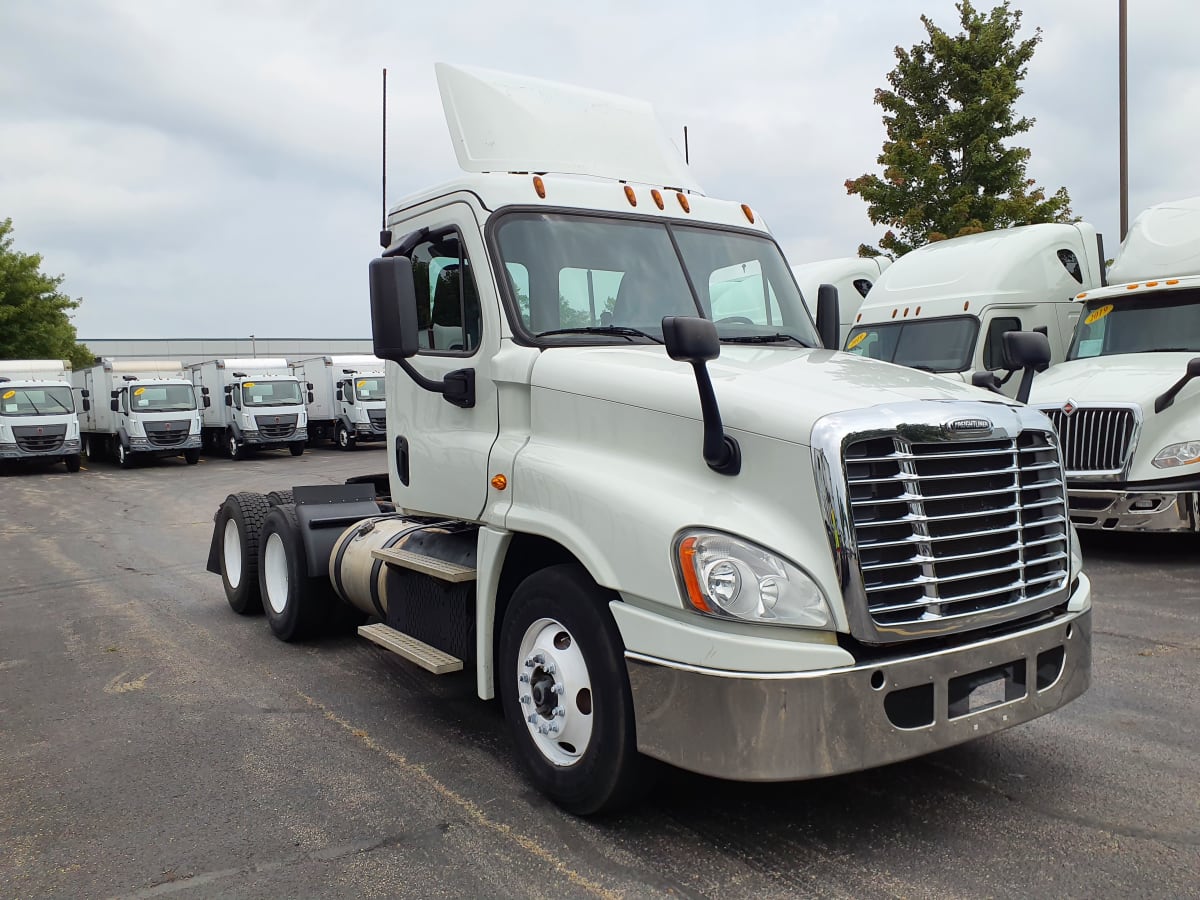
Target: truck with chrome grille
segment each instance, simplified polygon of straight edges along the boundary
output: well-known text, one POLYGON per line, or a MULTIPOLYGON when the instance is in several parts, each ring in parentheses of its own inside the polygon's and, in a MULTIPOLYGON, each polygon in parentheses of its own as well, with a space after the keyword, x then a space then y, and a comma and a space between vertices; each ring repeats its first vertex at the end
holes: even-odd
POLYGON ((264 612, 274 635, 291 642, 344 626, 434 673, 468 672, 480 699, 498 698, 532 783, 563 807, 581 815, 614 808, 637 797, 661 762, 721 778, 755 781, 809 779, 889 764, 984 736, 1054 711, 1086 691, 1090 680, 1091 598, 1067 512, 1058 440, 1046 417, 1013 401, 921 372, 838 352, 836 291, 819 289, 815 326, 783 255, 755 208, 705 196, 642 102, 499 73, 438 66, 438 79, 463 178, 401 202, 386 215, 381 255, 369 266, 375 353, 387 363, 388 472, 271 495, 232 493, 216 513, 208 563, 236 613, 264 612), (758 307, 725 284, 754 279, 758 307))
POLYGON ((1200 197, 1151 207, 1136 218, 1110 271, 1108 287, 1079 293, 1076 299, 1080 312, 1066 361, 1034 379, 1030 402, 1051 417, 1059 437, 1067 481, 1071 519, 1079 528, 1156 532, 1200 532, 1200 275, 1200 197))

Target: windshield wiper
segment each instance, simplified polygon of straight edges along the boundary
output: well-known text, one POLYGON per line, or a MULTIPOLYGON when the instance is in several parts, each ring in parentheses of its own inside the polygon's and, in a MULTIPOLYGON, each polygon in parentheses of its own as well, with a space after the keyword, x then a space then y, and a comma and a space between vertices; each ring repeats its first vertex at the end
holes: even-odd
POLYGON ((774 333, 776 334, 743 336, 721 337, 720 340, 723 343, 744 343, 748 344, 765 343, 775 343, 787 341, 791 341, 799 344, 804 347, 811 348, 805 341, 793 335, 785 333, 774 333))
POLYGON ((565 328, 542 332, 538 333, 538 337, 569 334, 596 334, 621 336, 631 339, 638 336, 646 338, 656 343, 662 344, 663 340, 641 330, 625 326, 592 326, 590 327, 583 327, 565 328))
POLYGON ((1192 348, 1184 347, 1155 347, 1142 352, 1198 352, 1192 348))

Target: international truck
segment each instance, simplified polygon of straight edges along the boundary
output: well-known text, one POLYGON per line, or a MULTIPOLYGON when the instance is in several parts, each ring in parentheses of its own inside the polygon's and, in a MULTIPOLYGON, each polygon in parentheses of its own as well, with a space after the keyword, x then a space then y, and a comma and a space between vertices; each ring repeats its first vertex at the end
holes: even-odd
MULTIPOLYGON (((70 386, 70 364, 64 360, 2 360, 0 364, 0 462, 38 460, 61 460, 69 472, 78 472, 81 466, 79 421, 70 386)), ((91 404, 84 395, 83 405, 85 409, 91 404)))
POLYGON ((1071 519, 1079 528, 1118 531, 1200 533, 1200 364, 1200 197, 1151 206, 1135 219, 1109 273, 1109 286, 1078 293, 1077 323, 1066 361, 1034 379, 1030 402, 1051 417, 1059 434, 1067 480, 1071 519))
POLYGON ((901 257, 879 277, 859 309, 843 347, 851 353, 934 372, 958 380, 990 386, 994 379, 1002 379, 1003 393, 1015 395, 1017 380, 1007 377, 1002 338, 1007 332, 1042 330, 1051 342, 1051 365, 1065 358, 1079 309, 1075 294, 1104 284, 1103 245, 1093 226, 1081 223, 1045 223, 980 233, 928 244, 901 257))
POLYGON ((839 340, 838 347, 843 346, 864 300, 885 269, 891 265, 892 260, 884 256, 872 257, 850 257, 827 259, 793 266, 793 273, 803 296, 815 298, 820 284, 830 284, 838 288, 840 317, 839 340))
MULTIPOLYGON (((124 360, 104 358, 92 366, 72 373, 73 388, 81 397, 90 396, 96 399, 81 416, 81 448, 89 459, 113 457, 121 468, 128 468, 138 461, 155 458, 182 456, 188 465, 199 463, 201 448, 201 409, 193 383, 181 362, 164 360, 124 360)), ((211 403, 208 394, 202 394, 203 403, 211 403)))
POLYGON ((202 411, 202 444, 213 451, 224 450, 234 461, 243 459, 255 451, 287 448, 294 457, 303 455, 308 438, 307 425, 306 394, 284 358, 221 358, 190 364, 188 368, 194 385, 201 392, 217 399, 202 411))
POLYGON ((235 613, 263 612, 276 637, 292 642, 343 626, 434 673, 468 672, 480 699, 498 699, 531 782, 564 809, 586 815, 634 801, 660 762, 728 780, 785 781, 852 772, 940 750, 1050 713, 1082 694, 1091 680, 1091 592, 1069 522, 1057 438, 1042 413, 961 383, 837 351, 837 291, 821 288, 815 327, 782 253, 756 208, 705 196, 643 102, 495 72, 437 65, 439 85, 462 177, 399 202, 385 217, 381 256, 369 264, 374 348, 387 370, 388 471, 266 495, 249 490, 229 495, 217 511, 207 560, 235 613), (771 305, 747 321, 713 321, 710 288, 752 268, 760 273, 771 305))
POLYGON ((308 432, 310 440, 332 439, 341 450, 351 450, 360 442, 382 442, 386 440, 386 381, 383 361, 370 355, 345 355, 341 356, 318 356, 290 361, 291 371, 307 387, 308 405, 308 432))

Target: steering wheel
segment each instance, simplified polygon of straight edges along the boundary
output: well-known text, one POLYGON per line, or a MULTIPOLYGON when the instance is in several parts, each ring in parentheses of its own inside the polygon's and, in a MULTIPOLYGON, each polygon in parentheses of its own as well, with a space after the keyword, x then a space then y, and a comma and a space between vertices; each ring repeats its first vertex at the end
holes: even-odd
POLYGON ((730 323, 731 324, 740 324, 751 325, 755 324, 750 318, 743 316, 730 316, 717 320, 716 319, 716 324, 730 323))

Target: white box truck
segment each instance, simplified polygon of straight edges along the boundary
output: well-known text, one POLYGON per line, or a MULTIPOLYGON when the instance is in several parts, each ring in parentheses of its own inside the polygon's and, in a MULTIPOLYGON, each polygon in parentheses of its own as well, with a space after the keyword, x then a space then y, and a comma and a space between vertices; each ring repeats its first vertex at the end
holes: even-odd
POLYGON ((1152 206, 1135 219, 1111 269, 1107 288, 1082 292, 1077 297, 1078 321, 1066 361, 1034 379, 1030 402, 1050 416, 1058 431, 1066 470, 1072 522, 1084 529, 1200 533, 1200 197, 1152 206))
MULTIPOLYGON (((904 255, 880 275, 859 310, 843 347, 855 354, 933 372, 971 384, 978 373, 985 383, 1006 373, 1002 335, 1012 331, 1042 330, 1050 339, 1052 364, 1064 360, 1079 309, 1074 295, 1103 284, 1103 251, 1094 227, 1083 222, 1070 224, 1046 223, 980 233, 929 244, 904 255)), ((1015 395, 1017 379, 1008 378, 1002 388, 1007 395, 1015 395)))
POLYGON ((864 300, 885 269, 891 265, 892 260, 884 256, 872 257, 850 257, 827 259, 794 266, 793 271, 802 294, 809 301, 815 300, 820 284, 831 284, 839 289, 840 333, 839 347, 843 346, 864 300))
POLYGON ((306 397, 301 385, 284 358, 223 358, 194 363, 188 366, 194 386, 212 398, 212 404, 203 410, 202 434, 205 446, 211 450, 224 450, 234 460, 244 459, 251 451, 287 448, 293 456, 302 456, 308 438, 306 397))
MULTIPOLYGON (((81 437, 83 452, 91 459, 107 456, 116 459, 121 468, 128 468, 138 460, 182 455, 188 465, 198 464, 201 450, 201 404, 197 402, 197 392, 187 371, 179 361, 157 360, 124 360, 103 358, 93 366, 71 373, 76 393, 95 399, 81 417, 81 437)), ((210 403, 208 395, 203 394, 203 403, 210 403)))
MULTIPOLYGON (((61 460, 69 472, 77 472, 81 466, 79 421, 70 385, 70 364, 64 360, 2 360, 0 364, 0 462, 22 460, 61 460)), ((84 408, 91 404, 85 399, 84 408)))
POLYGON ((721 778, 755 781, 804 779, 864 769, 938 750, 1049 714, 1084 692, 1091 677, 1091 593, 1069 522, 1057 438, 1042 413, 960 383, 823 348, 838 342, 837 296, 822 288, 815 328, 781 251, 756 209, 704 195, 643 102, 505 74, 438 65, 438 79, 463 177, 393 207, 369 272, 375 354, 387 362, 388 472, 337 485, 295 486, 290 496, 232 493, 216 512, 208 562, 236 613, 264 611, 275 636, 290 642, 350 620, 359 634, 433 672, 470 671, 480 698, 499 697, 519 757, 535 785, 565 808, 581 815, 620 806, 645 785, 647 757, 721 778), (710 289, 753 263, 775 301, 748 322, 713 322, 710 289))
POLYGON ((310 440, 331 439, 343 450, 353 449, 358 442, 386 441, 386 396, 384 362, 370 355, 311 356, 291 361, 291 371, 305 386, 308 396, 308 432, 310 440))

